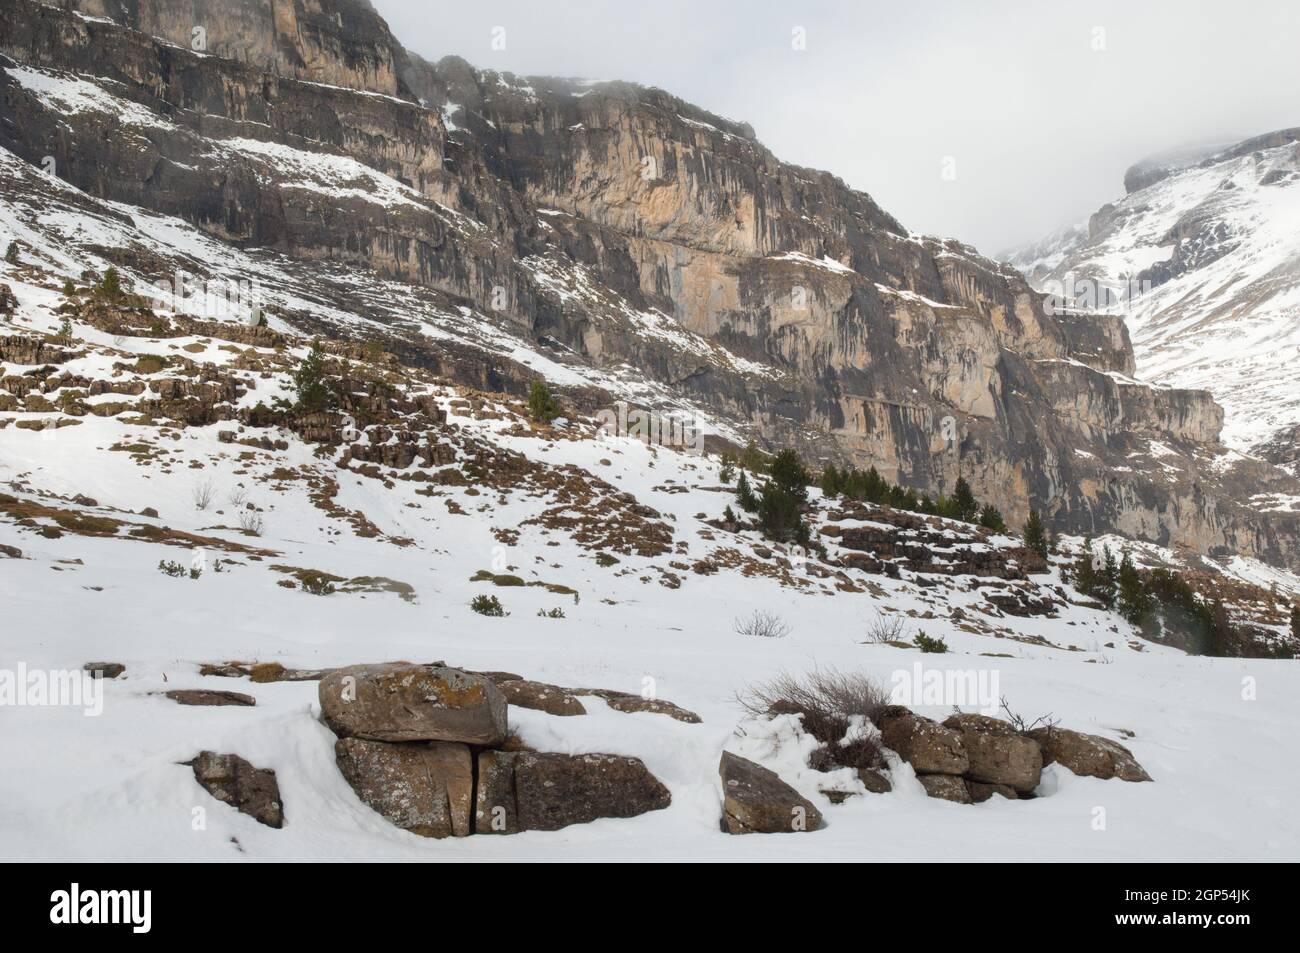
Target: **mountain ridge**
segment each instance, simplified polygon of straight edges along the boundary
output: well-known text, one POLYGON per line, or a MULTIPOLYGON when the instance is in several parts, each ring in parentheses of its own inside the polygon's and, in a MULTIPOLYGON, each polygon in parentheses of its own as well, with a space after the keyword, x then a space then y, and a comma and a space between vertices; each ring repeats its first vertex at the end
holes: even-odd
MULTIPOLYGON (((138 156, 86 136, 118 121, 89 109, 72 118, 86 127, 71 151, 64 122, 9 70, 5 105, 23 118, 2 144, 32 162, 54 153, 61 176, 104 197, 179 216, 237 247, 274 249, 307 264, 328 257, 430 290, 451 313, 461 308, 609 375, 631 367, 644 379, 634 386, 696 407, 738 438, 796 447, 812 459, 876 464, 887 476, 931 493, 951 489, 960 474, 1017 522, 1037 507, 1059 532, 1118 530, 1193 549, 1243 551, 1286 563, 1297 558, 1296 527, 1289 514, 1261 516, 1248 500, 1264 490, 1283 492, 1285 477, 1226 456, 1217 443, 1218 412, 1203 393, 1148 388, 1135 380, 1124 324, 1106 315, 1051 315, 1019 275, 954 242, 911 235, 871 199, 829 174, 785 165, 753 140, 697 117, 710 115, 662 92, 625 84, 575 89, 455 66, 446 77, 424 61, 400 61, 387 28, 374 34, 377 51, 342 57, 330 30, 291 3, 177 4, 84 2, 79 17, 20 0, 3 51, 17 62, 114 79, 113 90, 171 123, 140 128, 138 156), (243 61, 215 56, 224 36, 243 37, 247 17, 266 15, 296 24, 290 43, 245 47, 243 61), (381 208, 354 186, 321 182, 312 158, 324 150, 392 179, 389 186, 347 163, 329 162, 392 198, 381 208), (91 17, 114 15, 157 24, 167 36, 154 48, 91 17), (180 50, 197 12, 206 23, 209 53, 180 50), (361 95, 265 69, 355 81, 361 95), (460 97, 426 110, 414 100, 437 92, 435 80, 460 97)), ((452 362, 461 373, 521 388, 528 370, 495 370, 452 362)), ((420 360, 446 363, 422 336, 420 360)), ((392 334, 394 326, 368 320, 367 333, 392 334)), ((347 1, 321 8, 344 15, 347 1)))

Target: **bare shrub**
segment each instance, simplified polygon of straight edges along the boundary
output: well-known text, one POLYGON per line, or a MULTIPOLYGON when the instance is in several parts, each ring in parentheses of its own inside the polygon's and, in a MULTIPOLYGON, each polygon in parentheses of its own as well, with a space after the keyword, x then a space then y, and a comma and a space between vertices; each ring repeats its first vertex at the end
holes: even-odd
POLYGON ((264 521, 262 515, 255 510, 244 509, 238 513, 237 519, 241 529, 246 533, 253 536, 261 536, 264 528, 264 521))
POLYGON ((888 690, 867 675, 828 668, 814 670, 801 676, 782 673, 772 680, 751 687, 738 698, 745 711, 754 716, 789 714, 800 714, 804 730, 822 743, 823 747, 810 758, 811 765, 819 771, 839 766, 859 768, 876 767, 884 763, 879 746, 874 738, 858 737, 846 745, 842 744, 855 716, 862 716, 873 723, 890 703, 888 690))
POLYGON ((210 480, 195 485, 192 495, 192 500, 196 509, 200 511, 206 511, 215 497, 216 492, 215 488, 210 480))
POLYGON ((790 634, 792 628, 779 615, 761 610, 754 610, 750 615, 739 617, 735 620, 734 629, 737 634, 753 637, 766 638, 783 638, 790 634))
POLYGON ((237 508, 243 508, 248 501, 248 490, 242 486, 236 486, 230 490, 227 500, 230 504, 237 508))
POLYGON ((1000 705, 1008 721, 1016 731, 1022 734, 1027 734, 1036 729, 1045 727, 1051 730, 1059 725, 1059 720, 1052 717, 1051 713, 1039 717, 1031 721, 1026 720, 1023 716, 1010 710, 1007 698, 1003 695, 1000 700, 1000 705))
POLYGON ((875 620, 868 625, 866 633, 866 644, 886 644, 906 641, 906 620, 901 616, 887 616, 882 613, 877 613, 875 620))

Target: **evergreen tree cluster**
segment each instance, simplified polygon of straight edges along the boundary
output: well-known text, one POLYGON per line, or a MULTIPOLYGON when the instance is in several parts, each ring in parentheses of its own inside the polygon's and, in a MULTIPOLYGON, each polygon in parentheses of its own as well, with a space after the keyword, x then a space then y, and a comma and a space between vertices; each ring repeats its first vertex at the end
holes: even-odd
POLYGON ((916 490, 888 483, 873 466, 865 472, 852 467, 843 470, 828 463, 822 472, 820 486, 827 498, 840 497, 971 523, 976 523, 997 532, 1004 532, 1007 528, 1000 511, 991 504, 979 504, 965 478, 959 478, 951 497, 940 496, 934 501, 927 495, 918 495, 916 490))
POLYGON ((1242 640, 1221 602, 1208 600, 1199 595, 1177 571, 1162 569, 1140 572, 1127 552, 1117 561, 1109 547, 1103 547, 1100 555, 1094 552, 1092 541, 1088 539, 1070 574, 1076 589, 1112 610, 1149 635, 1180 636, 1193 654, 1221 657, 1239 656, 1242 652, 1242 640))
POLYGON ((794 450, 782 450, 765 467, 767 478, 758 490, 754 490, 745 467, 746 460, 753 465, 757 458, 747 452, 734 462, 741 467, 736 488, 736 503, 743 510, 757 515, 761 530, 765 536, 779 542, 807 545, 811 542, 811 534, 803 515, 807 502, 807 490, 812 477, 794 450))

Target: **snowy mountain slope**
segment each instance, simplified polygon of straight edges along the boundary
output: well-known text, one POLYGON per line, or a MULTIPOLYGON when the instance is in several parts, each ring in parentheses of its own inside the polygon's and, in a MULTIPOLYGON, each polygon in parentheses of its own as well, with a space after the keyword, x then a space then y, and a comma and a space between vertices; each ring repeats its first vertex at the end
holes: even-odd
MULTIPOLYGON (((285 324, 357 340, 376 339, 463 384, 520 394, 542 373, 590 412, 626 394, 706 422, 711 436, 797 450, 807 459, 878 467, 888 478, 934 496, 964 479, 1018 526, 1036 509, 1057 533, 1121 532, 1204 553, 1238 552, 1286 566, 1300 566, 1300 514, 1256 508, 1253 497, 1300 496, 1294 477, 1256 460, 1221 470, 1220 411, 1207 392, 1148 386, 1133 376, 1132 349, 1120 323, 1102 314, 1049 315, 1021 275, 955 242, 911 234, 872 199, 825 172, 783 164, 748 129, 656 89, 629 84, 514 77, 449 58, 431 65, 408 55, 370 9, 354 0, 330 0, 334 18, 304 0, 151 0, 146 4, 80 0, 61 8, 15 0, 0 9, 0 147, 119 211, 183 221, 233 252, 220 275, 263 283, 258 270, 270 261, 295 289, 273 315, 285 324), (187 49, 194 17, 202 17, 211 44, 205 54, 187 49), (1150 453, 1152 439, 1179 461, 1150 453)), ((168 256, 151 266, 126 250, 99 256, 151 281, 166 277, 168 256)))
MULTIPOLYGON (((21 554, 0 559, 5 609, 4 656, 35 670, 76 669, 89 660, 121 661, 126 674, 105 684, 102 715, 67 708, 7 707, 0 745, 0 851, 6 859, 350 859, 459 860, 555 858, 666 859, 886 858, 1288 859, 1300 851, 1300 829, 1285 794, 1295 783, 1289 760, 1275 757, 1300 711, 1294 662, 1192 658, 1142 639, 1114 615, 1085 606, 1056 569, 1020 580, 902 570, 897 578, 852 567, 838 535, 824 536, 828 555, 773 552, 754 532, 717 525, 730 501, 717 460, 605 434, 580 418, 551 427, 530 424, 517 400, 445 384, 423 370, 330 352, 354 383, 383 381, 400 399, 365 401, 381 422, 355 421, 351 447, 256 422, 249 410, 287 393, 302 339, 247 345, 240 322, 213 325, 162 309, 166 335, 115 332, 73 316, 73 344, 41 353, 45 364, 2 363, 0 381, 44 381, 0 417, 0 541, 21 554), (243 659, 312 668, 399 658, 514 671, 561 685, 653 693, 699 713, 701 724, 618 711, 584 693, 586 716, 563 718, 512 706, 510 719, 525 742, 547 751, 619 753, 639 757, 673 794, 668 810, 541 834, 431 842, 393 828, 357 800, 333 764, 333 736, 319 721, 315 682, 253 683, 198 674, 201 664, 243 659), (868 673, 885 683, 921 663, 929 670, 984 673, 1017 710, 1124 741, 1156 780, 1151 785, 1094 780, 1049 767, 1035 800, 962 806, 926 797, 907 764, 893 764, 894 792, 828 801, 828 776, 808 767, 808 746, 786 717, 756 723, 737 708, 736 693, 779 672, 831 666, 868 673), (805 837, 732 838, 718 832, 718 755, 725 747, 766 763, 826 813, 828 827, 805 837), (286 826, 274 831, 208 799, 181 763, 202 749, 234 751, 278 773, 286 826), (867 629, 881 613, 951 645, 946 656, 868 642, 867 629), (256 696, 255 708, 179 708, 158 693, 184 688, 235 689, 256 696), (739 635, 734 622, 757 606, 781 614, 793 630, 783 639, 739 635), (1023 591, 1051 606, 1052 615, 1006 616, 987 596, 1023 591), (200 422, 185 422, 194 398, 165 399, 196 380, 221 391, 200 422), (397 453, 417 427, 437 451, 431 464, 407 463, 397 453), (471 597, 498 594, 510 615, 490 619, 469 611, 471 597), (337 592, 314 596, 300 585, 310 572, 336 579, 337 592), (160 560, 202 568, 197 579, 160 573, 160 560), (1257 700, 1243 701, 1242 678, 1267 686, 1257 700), (1106 831, 1093 828, 1097 805, 1109 813, 1106 831), (206 827, 193 829, 194 808, 206 808, 206 827), (523 584, 493 584, 504 573, 523 584)), ((48 341, 68 313, 58 273, 25 263, 4 274, 18 301, 4 341, 48 341)), ((952 554, 1013 552, 1018 541, 943 523, 952 554)), ((889 528, 884 510, 869 520, 834 515, 813 491, 819 524, 889 528)), ((1274 572, 1283 594, 1300 595, 1300 578, 1274 572)))
POLYGON ((1300 421, 1300 393, 1295 386, 1295 367, 1300 354, 1300 147, 1294 132, 1283 132, 1227 148, 1199 161, 1134 177, 1135 190, 1092 216, 1085 239, 1075 233, 1013 254, 1010 259, 1039 289, 1060 290, 1077 301, 1109 303, 1101 289, 1110 289, 1109 304, 1126 315, 1141 376, 1164 384, 1209 389, 1225 409, 1224 442, 1246 452, 1300 421))

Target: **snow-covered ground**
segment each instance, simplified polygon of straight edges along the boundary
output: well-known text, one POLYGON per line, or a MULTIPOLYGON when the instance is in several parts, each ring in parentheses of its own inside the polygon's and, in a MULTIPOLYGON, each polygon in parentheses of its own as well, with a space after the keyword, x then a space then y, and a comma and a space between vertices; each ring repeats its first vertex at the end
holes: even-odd
MULTIPOLYGON (((712 531, 699 517, 717 518, 733 497, 720 489, 717 460, 597 435, 579 422, 553 433, 521 429, 505 404, 475 417, 459 412, 451 388, 435 391, 464 433, 550 466, 574 465, 657 510, 683 547, 651 558, 622 554, 608 567, 565 532, 527 521, 555 503, 539 490, 446 486, 427 497, 420 482, 374 479, 339 467, 287 433, 288 450, 258 451, 217 439, 230 423, 166 430, 93 415, 60 430, 0 429, 0 494, 271 550, 266 558, 67 533, 55 539, 0 515, 0 544, 19 547, 24 559, 0 558, 0 669, 77 670, 87 661, 121 661, 126 674, 104 685, 102 715, 70 707, 0 708, 0 856, 5 859, 220 860, 499 860, 503 859, 752 860, 1293 860, 1300 856, 1300 822, 1291 806, 1300 767, 1291 756, 1300 709, 1300 669, 1294 662, 1195 659, 1144 641, 1110 614, 1070 605, 1056 618, 1005 619, 998 634, 965 631, 935 609, 978 602, 962 578, 936 592, 904 580, 850 573, 867 591, 845 592, 796 568, 793 585, 727 568, 706 576, 677 568, 681 588, 664 585, 670 562, 687 564, 725 548, 748 552, 758 538, 712 531), (510 718, 526 742, 542 750, 636 755, 673 793, 667 810, 540 834, 430 841, 396 829, 359 802, 334 765, 332 733, 320 723, 315 682, 261 684, 198 675, 199 664, 233 658, 312 668, 400 658, 511 672, 562 685, 653 692, 702 716, 693 726, 656 714, 618 712, 588 695, 586 716, 562 718, 512 707, 510 718), (735 695, 779 673, 830 667, 869 673, 885 684, 917 665, 993 676, 1014 711, 1122 741, 1155 779, 1150 785, 1094 780, 1049 767, 1036 800, 959 805, 926 797, 905 764, 894 770, 895 791, 829 804, 787 719, 763 725, 747 719, 735 695), (733 837, 719 832, 718 758, 724 747, 760 759, 811 798, 828 818, 825 829, 800 835, 733 837), (183 764, 202 749, 233 752, 277 773, 287 821, 276 831, 210 799, 183 764), (409 583, 415 597, 376 591, 317 596, 285 587, 273 564, 409 583), (864 642, 878 613, 910 613, 906 628, 948 641, 947 656, 864 642), (381 533, 367 538, 311 501, 309 486, 276 470, 337 478, 336 506, 365 515, 381 533), (158 693, 200 687, 251 693, 257 707, 179 707, 158 693), (779 613, 793 628, 785 639, 757 639, 736 633, 733 622, 756 607, 779 613), (262 509, 266 528, 256 540, 232 529, 235 492, 262 509), (571 587, 578 595, 470 581, 480 569, 571 587), (208 568, 196 579, 162 575, 158 561, 201 557, 208 568), (503 619, 478 616, 467 605, 479 593, 498 594, 510 614, 503 619), (148 465, 110 447, 142 440, 169 452, 148 465), (196 510, 195 488, 215 489, 209 509, 196 510), (194 830, 194 810, 206 809, 206 828, 194 830), (565 618, 538 618, 557 607, 565 618)), ((203 339, 114 338, 77 324, 86 351, 62 369, 95 377, 134 354, 181 354, 228 367, 234 355, 203 339)), ((18 282, 20 330, 54 331, 57 294, 18 282)), ((277 374, 244 397, 268 401, 288 383, 277 374)), ((918 711, 943 718, 949 707, 920 705, 918 711)), ((620 522, 620 504, 608 499, 608 522, 620 522)), ((3 376, 30 369, 4 364, 3 376)))

